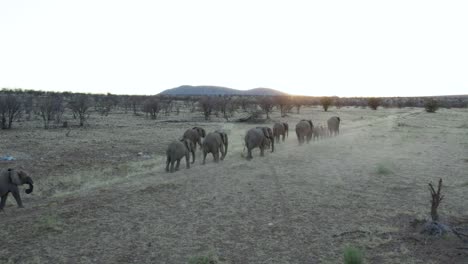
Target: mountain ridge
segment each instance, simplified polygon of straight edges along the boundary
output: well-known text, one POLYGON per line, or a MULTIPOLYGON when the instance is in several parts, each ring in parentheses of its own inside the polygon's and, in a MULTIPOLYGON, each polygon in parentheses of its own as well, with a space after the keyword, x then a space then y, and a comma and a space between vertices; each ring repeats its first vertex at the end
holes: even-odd
POLYGON ((288 95, 285 93, 274 89, 268 88, 257 88, 246 90, 239 90, 231 88, 226 87, 205 85, 195 86, 187 85, 183 85, 178 87, 170 89, 165 90, 158 94, 163 95, 187 95, 185 96, 194 95, 256 95, 273 96, 288 95))

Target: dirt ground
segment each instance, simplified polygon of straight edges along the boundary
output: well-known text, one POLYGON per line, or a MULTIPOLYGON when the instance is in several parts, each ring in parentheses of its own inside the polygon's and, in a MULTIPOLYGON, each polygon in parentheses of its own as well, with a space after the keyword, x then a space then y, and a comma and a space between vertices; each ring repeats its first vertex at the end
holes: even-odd
POLYGON ((286 121, 291 125, 287 141, 276 145, 276 152, 260 157, 257 149, 251 162, 244 159, 243 137, 248 129, 259 125, 216 120, 207 123, 197 114, 183 113, 156 121, 121 113, 112 113, 107 118, 92 114, 87 128, 73 128, 68 135, 65 129, 42 130, 40 121, 15 123, 12 131, 0 131, 0 155, 10 154, 18 160, 0 163, 1 168, 21 166, 32 174, 36 189, 30 196, 21 191, 25 209, 18 209, 11 195, 4 212, 0 214, 0 263, 186 263, 193 256, 213 255, 222 263, 343 263, 343 248, 349 245, 362 249, 366 263, 468 263, 468 246, 452 235, 435 239, 426 237, 415 231, 411 224, 416 219, 428 219, 430 209, 430 196, 427 184, 442 178, 444 199, 439 209, 442 223, 468 227, 468 109, 441 109, 435 114, 426 113, 420 108, 382 109, 374 110, 344 107, 326 112, 319 108, 303 108, 300 113, 283 118, 275 113, 266 125, 272 126, 274 121, 286 121), (195 125, 202 126, 208 131, 221 128, 228 132, 230 144, 227 159, 215 165, 210 155, 206 165, 201 165, 201 152, 197 150, 197 161, 188 171, 181 162, 182 170, 172 174, 165 172, 165 148, 169 142, 180 137, 186 129, 195 125), (342 118, 341 135, 299 146, 293 129, 298 120, 306 118, 320 125, 335 114, 342 118))

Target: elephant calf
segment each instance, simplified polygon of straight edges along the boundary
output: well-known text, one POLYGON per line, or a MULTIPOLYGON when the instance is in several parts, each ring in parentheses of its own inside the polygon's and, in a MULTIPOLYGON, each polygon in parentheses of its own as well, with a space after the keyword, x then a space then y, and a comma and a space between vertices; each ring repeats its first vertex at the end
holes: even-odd
POLYGON ((296 134, 300 145, 304 143, 304 141, 308 141, 306 142, 309 143, 312 137, 313 127, 314 127, 312 121, 310 120, 301 120, 296 126, 296 134))
POLYGON ((285 139, 285 136, 288 136, 288 133, 289 127, 287 123, 275 123, 273 127, 273 134, 277 144, 278 143, 280 142, 280 136, 282 136, 282 140, 284 143, 285 139))
POLYGON ((225 160, 224 159, 227 153, 228 147, 228 138, 226 133, 221 131, 214 131, 216 132, 209 133, 205 138, 203 142, 203 164, 205 164, 206 157, 208 153, 212 153, 215 162, 218 162, 220 159, 219 154, 220 151, 222 155, 220 160, 225 160))
POLYGON ((28 194, 32 193, 33 189, 33 182, 31 178, 27 173, 22 170, 17 170, 9 168, 10 169, 0 169, 0 195, 1 199, 0 204, 0 211, 2 211, 4 207, 9 193, 11 192, 16 201, 19 208, 23 208, 23 206, 18 187, 19 185, 28 184, 30 188, 24 191, 28 194))
POLYGON ((341 121, 340 117, 336 116, 334 116, 329 119, 328 119, 327 123, 330 137, 331 136, 340 134, 339 133, 339 126, 341 121))
POLYGON ((194 144, 191 140, 187 139, 183 139, 178 141, 174 141, 170 143, 166 151, 167 160, 166 161, 166 171, 174 172, 174 165, 177 161, 176 167, 175 165, 175 170, 179 170, 180 161, 184 156, 186 160, 186 166, 188 170, 190 167, 190 153, 194 154, 194 144), (168 168, 170 164, 170 169, 168 168))
POLYGON ((274 152, 274 142, 273 133, 270 127, 257 127, 257 128, 253 128, 247 131, 247 133, 244 139, 245 139, 245 145, 248 151, 247 159, 249 160, 253 158, 252 155, 252 149, 256 148, 256 147, 260 148, 260 156, 264 156, 264 149, 268 147, 271 142, 272 147, 272 151, 270 152, 274 152))

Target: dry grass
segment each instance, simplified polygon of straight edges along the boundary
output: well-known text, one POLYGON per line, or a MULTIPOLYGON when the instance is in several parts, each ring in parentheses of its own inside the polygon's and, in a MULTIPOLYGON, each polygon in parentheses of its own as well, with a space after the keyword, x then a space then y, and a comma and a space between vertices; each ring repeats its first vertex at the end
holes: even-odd
POLYGON ((441 109, 435 114, 426 114, 423 109, 378 109, 344 108, 324 111, 320 108, 303 108, 300 115, 292 114, 286 119, 274 114, 271 121, 288 121, 292 129, 299 119, 310 118, 315 123, 323 125, 330 116, 339 115, 342 120, 341 135, 298 146, 293 130, 285 143, 278 144, 274 153, 266 151, 264 159, 254 150, 252 162, 242 157, 244 132, 257 124, 222 123, 221 119, 206 123, 202 117, 186 113, 169 119, 194 120, 190 122, 160 122, 118 113, 106 117, 91 116, 89 127, 82 129, 73 128, 68 138, 62 129, 40 130, 40 123, 21 123, 19 128, 12 131, 2 131, 0 154, 8 153, 19 159, 13 163, 0 163, 1 167, 22 166, 32 172, 36 185, 35 192, 29 196, 22 194, 26 209, 17 209, 10 197, 1 220, 0 237, 12 242, 0 248, 0 263, 185 263, 195 256, 208 256, 205 252, 216 252, 215 256, 223 263, 342 263, 344 246, 351 244, 365 250, 365 263, 462 263, 468 256, 466 252, 457 250, 457 240, 425 241, 411 231, 408 224, 412 219, 429 217, 427 183, 442 177, 447 187, 447 196, 440 208, 441 217, 447 221, 466 218, 466 204, 467 138, 466 129, 459 126, 468 119, 468 110, 441 109), (183 131, 196 125, 204 126, 208 132, 221 128, 227 130, 230 140, 229 153, 224 161, 216 165, 209 155, 206 166, 201 165, 201 152, 197 150, 197 160, 191 169, 169 174, 164 172, 164 151, 168 143, 182 135, 183 131))

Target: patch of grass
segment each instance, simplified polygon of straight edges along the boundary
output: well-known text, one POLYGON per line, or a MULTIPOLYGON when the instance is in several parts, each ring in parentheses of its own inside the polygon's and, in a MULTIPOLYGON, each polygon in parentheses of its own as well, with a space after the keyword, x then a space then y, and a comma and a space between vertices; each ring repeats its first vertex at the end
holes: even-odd
POLYGON ((363 261, 362 252, 358 249, 354 247, 350 246, 349 246, 345 248, 344 253, 344 263, 347 264, 360 264, 364 263, 363 261))
POLYGON ((219 264, 219 262, 217 258, 214 255, 210 254, 209 255, 203 256, 199 256, 191 257, 188 262, 188 264, 219 264))
POLYGON ((39 219, 38 224, 36 229, 38 232, 45 233, 57 232, 59 233, 63 231, 63 224, 60 218, 56 215, 45 215, 39 219))
POLYGON ((376 170, 377 174, 382 175, 388 175, 393 174, 393 172, 385 166, 382 164, 378 164, 376 170))

